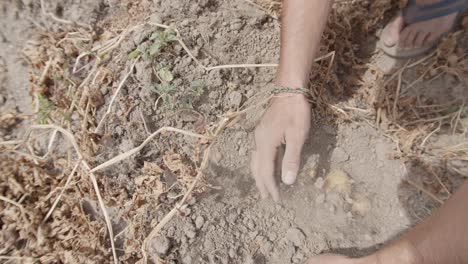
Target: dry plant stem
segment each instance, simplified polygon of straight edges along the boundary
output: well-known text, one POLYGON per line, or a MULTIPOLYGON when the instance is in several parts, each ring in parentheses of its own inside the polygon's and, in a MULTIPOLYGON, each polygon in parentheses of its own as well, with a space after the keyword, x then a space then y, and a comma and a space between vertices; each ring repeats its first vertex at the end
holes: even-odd
POLYGON ((89 175, 98 200, 98 202, 104 216, 106 224, 110 239, 111 246, 114 262, 116 264, 118 263, 118 257, 117 257, 115 245, 113 237, 114 237, 113 232, 111 221, 102 198, 96 178, 96 176, 90 171, 90 167, 83 157, 76 141, 75 137, 68 131, 61 127, 54 125, 34 125, 30 128, 35 129, 54 129, 62 133, 66 139, 70 142, 75 150, 79 160, 81 160, 81 164, 86 171, 87 171, 89 175))
POLYGON ((144 240, 141 247, 143 258, 143 263, 146 264, 148 260, 147 253, 146 254, 147 248, 147 243, 153 239, 159 232, 172 218, 176 214, 192 192, 199 180, 203 176, 203 171, 206 167, 208 163, 208 159, 211 148, 211 143, 207 148, 204 153, 203 159, 195 179, 179 203, 177 203, 175 207, 167 214, 164 217, 152 230, 148 236, 144 240))
POLYGON ((45 217, 43 221, 43 223, 47 221, 47 220, 51 215, 55 208, 58 204, 60 200, 71 181, 73 177, 81 162, 81 159, 76 162, 76 163, 70 174, 68 176, 65 184, 62 188, 62 189, 60 193, 49 210, 45 217))
POLYGON ((143 123, 145 131, 148 133, 146 134, 151 134, 151 133, 148 128, 146 122, 146 121, 143 114, 142 109, 143 108, 139 108, 139 113, 143 123))
POLYGON ((400 71, 398 75, 398 82, 396 90, 394 102, 393 107, 393 112, 392 112, 394 120, 397 120, 397 109, 400 93, 401 90, 402 76, 403 71, 400 71))
POLYGON ((423 62, 437 54, 437 50, 436 50, 426 56, 417 61, 413 63, 408 65, 406 68, 411 68, 422 63, 423 62))
POLYGON ((103 124, 104 121, 107 116, 111 113, 114 102, 120 92, 120 91, 124 85, 127 79, 131 74, 136 64, 140 58, 140 57, 141 56, 137 57, 131 66, 129 70, 124 77, 120 83, 113 96, 112 97, 107 109, 106 113, 103 116, 99 122, 97 127, 95 128, 94 133, 98 133, 103 124))
POLYGON ((455 119, 454 126, 453 124, 452 130, 452 134, 455 134, 461 117, 461 115, 465 108, 465 104, 466 102, 464 99, 462 105, 457 113, 456 117, 454 117, 455 119))
POLYGON ((38 85, 42 85, 44 82, 46 78, 48 72, 51 66, 52 59, 50 57, 49 59, 46 63, 46 65, 41 75, 39 80, 38 85))
POLYGON ((430 173, 435 177, 438 182, 444 190, 450 197, 451 193, 448 189, 443 183, 438 175, 433 171, 432 166, 429 169, 430 173))
POLYGON ((134 154, 140 151, 146 145, 156 136, 159 134, 167 131, 179 133, 190 136, 205 139, 210 140, 213 138, 207 136, 198 134, 180 129, 175 128, 171 127, 162 127, 152 134, 145 139, 139 146, 132 149, 113 158, 97 166, 90 170, 90 173, 92 173, 110 166, 120 161, 125 159, 134 154))
POLYGON ((45 11, 44 0, 41 0, 40 2, 41 6, 41 10, 43 15, 49 16, 54 20, 60 23, 73 25, 74 24, 79 25, 79 26, 91 29, 92 28, 88 25, 67 20, 56 17, 52 12, 47 12, 45 11))
POLYGON ((437 202, 442 205, 445 202, 443 201, 430 192, 414 182, 408 179, 405 180, 412 186, 420 191, 424 193, 437 202))
MULTIPOLYGON (((198 170, 197 176, 181 200, 153 229, 148 236, 143 242, 141 247, 143 258, 143 263, 146 264, 148 260, 147 252, 147 244, 151 239, 155 237, 158 232, 166 225, 179 210, 179 208, 183 205, 194 189, 199 180, 202 176, 204 171, 208 164, 209 157, 211 148, 213 143, 213 140, 205 150, 202 161, 198 170)), ((213 136, 215 138, 221 133, 232 118, 223 118, 216 129, 213 136)), ((232 117, 235 118, 235 116, 232 117)))
POLYGON ((269 10, 268 10, 265 8, 257 4, 250 0, 244 0, 244 1, 257 8, 267 13, 268 14, 270 13, 269 10))
POLYGON ((0 196, 0 200, 11 204, 19 208, 22 216, 25 221, 25 222, 29 223, 29 221, 26 217, 26 211, 24 207, 20 204, 19 203, 1 195, 0 196))
POLYGON ((440 130, 442 124, 443 123, 439 121, 439 123, 438 127, 428 134, 424 139, 420 145, 421 148, 423 148, 427 140, 435 133, 440 130))

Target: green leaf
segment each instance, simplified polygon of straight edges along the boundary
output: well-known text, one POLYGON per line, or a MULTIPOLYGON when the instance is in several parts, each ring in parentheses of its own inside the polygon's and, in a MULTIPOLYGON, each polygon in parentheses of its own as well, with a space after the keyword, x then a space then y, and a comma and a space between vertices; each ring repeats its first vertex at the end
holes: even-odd
POLYGON ((161 47, 160 43, 155 43, 151 45, 149 49, 149 54, 152 56, 158 53, 159 53, 161 47))
POLYGON ((163 81, 169 82, 173 80, 174 78, 172 74, 167 68, 164 67, 160 69, 159 68, 158 75, 163 81))
POLYGON ((159 31, 155 31, 155 33, 154 31, 150 37, 151 40, 158 39, 162 38, 161 37, 161 32, 159 31))
POLYGON ((129 53, 128 57, 131 59, 134 59, 138 57, 141 53, 141 52, 138 48, 136 49, 130 53, 129 53))
POLYGON ((178 36, 174 34, 176 33, 169 33, 168 37, 167 35, 167 40, 170 41, 175 41, 179 38, 176 37, 178 36))
POLYGON ((205 86, 205 82, 201 80, 196 80, 192 82, 191 85, 192 87, 196 88, 203 87, 205 86))

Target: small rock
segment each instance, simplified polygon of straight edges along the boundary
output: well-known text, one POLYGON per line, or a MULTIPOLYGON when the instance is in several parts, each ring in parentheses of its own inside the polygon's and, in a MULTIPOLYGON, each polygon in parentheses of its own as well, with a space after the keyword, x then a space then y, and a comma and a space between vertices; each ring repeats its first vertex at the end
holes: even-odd
POLYGON ((196 203, 196 199, 197 198, 193 197, 189 199, 187 203, 189 205, 194 205, 196 203))
POLYGON ((195 221, 195 225, 196 229, 198 229, 202 228, 203 225, 205 221, 206 220, 202 217, 204 216, 198 216, 195 221))
POLYGON ((312 179, 316 177, 317 173, 317 168, 315 165, 313 168, 309 170, 309 177, 312 179))
POLYGON ((247 224, 248 228, 252 230, 253 229, 255 228, 255 224, 254 223, 250 218, 247 224))
POLYGON ((188 255, 189 256, 186 256, 182 259, 182 263, 185 264, 191 264, 193 263, 192 258, 192 257, 188 255))
POLYGON ((233 91, 229 96, 229 98, 231 106, 233 106, 237 108, 239 107, 242 101, 242 94, 237 91, 233 91))
POLYGON ((181 212, 186 216, 189 216, 190 215, 192 211, 190 207, 186 207, 182 209, 181 208, 181 212))
POLYGON ((332 169, 326 177, 326 187, 327 191, 334 190, 342 194, 349 194, 351 190, 351 187, 352 181, 348 174, 344 171, 339 169, 332 169))
POLYGON ((107 95, 108 91, 108 87, 105 86, 101 88, 100 91, 102 95, 107 95))
POLYGON ((318 204, 322 204, 325 200, 325 195, 326 194, 322 193, 320 194, 316 197, 315 202, 318 204))
POLYGON ((318 177, 314 184, 314 186, 318 189, 322 189, 324 185, 324 181, 322 177, 318 177))
POLYGON ((159 236, 154 239, 152 244, 151 245, 152 249, 160 256, 164 256, 167 255, 171 245, 171 242, 169 238, 163 236, 159 236))
POLYGON ((354 212, 362 216, 364 216, 370 211, 371 207, 371 202, 366 197, 362 196, 362 197, 357 198, 352 205, 352 212, 354 212))
POLYGON ((334 205, 330 205, 329 210, 332 214, 333 213, 337 210, 336 209, 334 205))
POLYGON ((249 98, 253 96, 254 94, 254 90, 253 89, 249 89, 248 91, 247 89, 246 96, 248 98, 249 98))
POLYGON ((288 241, 292 242, 294 246, 299 247, 303 245, 305 241, 305 236, 302 231, 297 228, 289 228, 286 233, 286 236, 285 236, 288 241))
POLYGON ((364 238, 366 241, 371 241, 372 240, 372 236, 370 234, 366 234, 365 233, 364 238))
POLYGON ((6 96, 5 96, 1 94, 0 95, 0 105, 2 105, 7 101, 6 96))
POLYGON ((237 254, 235 248, 230 248, 228 253, 229 257, 233 259, 237 254))
POLYGON ((232 224, 234 224, 238 217, 238 215, 236 211, 231 211, 231 212, 227 217, 227 221, 232 224))
POLYGON ((268 237, 270 241, 275 241, 277 238, 277 234, 273 232, 271 232, 270 234, 269 232, 269 237, 268 237))
POLYGON ((173 237, 175 234, 175 228, 171 226, 172 227, 169 227, 167 231, 167 235, 170 237, 173 237))
POLYGON ((263 255, 268 256, 271 252, 273 248, 273 243, 270 241, 268 241, 262 245, 260 249, 260 251, 261 251, 263 255))
POLYGON ((234 20, 230 26, 230 29, 234 31, 236 31, 240 30, 243 26, 242 20, 238 19, 234 20))
POLYGON ((342 162, 348 161, 350 157, 348 153, 342 148, 340 147, 336 147, 333 152, 332 155, 332 159, 339 163, 342 162))
POLYGON ((214 164, 219 164, 222 159, 222 154, 219 150, 215 149, 214 149, 211 154, 211 159, 214 164))

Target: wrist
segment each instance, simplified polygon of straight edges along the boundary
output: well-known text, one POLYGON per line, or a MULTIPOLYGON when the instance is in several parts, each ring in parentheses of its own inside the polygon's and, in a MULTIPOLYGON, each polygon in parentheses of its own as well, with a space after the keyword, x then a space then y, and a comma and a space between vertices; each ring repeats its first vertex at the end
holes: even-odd
POLYGON ((419 264, 423 263, 422 258, 414 245, 409 241, 405 239, 402 239, 397 242, 392 244, 373 254, 373 258, 376 260, 375 264, 419 264))
POLYGON ((307 87, 308 83, 308 80, 303 78, 300 78, 292 76, 292 74, 288 74, 285 76, 281 75, 283 74, 278 73, 276 77, 276 82, 275 80, 276 85, 285 87, 296 88, 300 88, 307 87))

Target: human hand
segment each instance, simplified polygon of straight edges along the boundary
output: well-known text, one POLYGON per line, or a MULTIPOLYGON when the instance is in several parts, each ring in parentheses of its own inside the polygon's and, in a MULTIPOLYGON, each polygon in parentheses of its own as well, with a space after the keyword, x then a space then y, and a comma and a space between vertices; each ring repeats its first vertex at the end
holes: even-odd
POLYGON ((335 255, 323 254, 325 255, 321 255, 310 258, 307 262, 307 264, 375 264, 379 263, 377 257, 373 255, 367 257, 359 258, 350 258, 343 256, 339 255, 335 255))
POLYGON ((262 198, 266 198, 270 194, 275 202, 279 200, 279 190, 274 177, 274 167, 277 150, 282 144, 286 144, 286 148, 282 163, 281 178, 284 183, 290 185, 294 183, 296 179, 300 164, 302 147, 307 137, 310 127, 311 110, 307 99, 303 94, 287 93, 283 93, 274 98, 272 103, 265 113, 255 130, 255 148, 252 153, 251 166, 253 175, 262 198))

